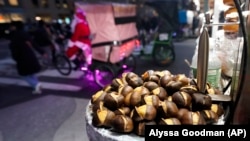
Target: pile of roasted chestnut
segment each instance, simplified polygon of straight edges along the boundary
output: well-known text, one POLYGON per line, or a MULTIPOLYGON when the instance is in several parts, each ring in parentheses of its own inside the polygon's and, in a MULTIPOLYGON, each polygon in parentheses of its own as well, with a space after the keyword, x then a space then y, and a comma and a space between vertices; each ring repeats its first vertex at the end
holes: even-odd
POLYGON ((92 123, 94 127, 106 128, 116 132, 127 133, 133 132, 140 136, 144 136, 145 125, 179 125, 183 124, 194 125, 199 125, 212 124, 217 122, 219 118, 224 112, 223 107, 219 104, 213 102, 208 94, 222 94, 207 83, 207 94, 203 94, 199 93, 196 83, 196 80, 188 78, 183 74, 172 74, 169 70, 160 71, 148 70, 140 76, 132 72, 123 73, 121 77, 113 79, 112 83, 108 85, 93 95, 91 100, 92 116, 93 116, 92 123))

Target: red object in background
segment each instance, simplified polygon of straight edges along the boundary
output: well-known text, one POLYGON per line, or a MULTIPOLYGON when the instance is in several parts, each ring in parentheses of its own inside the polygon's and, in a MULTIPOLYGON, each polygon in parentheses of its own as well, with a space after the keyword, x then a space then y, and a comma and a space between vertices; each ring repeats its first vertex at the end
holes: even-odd
POLYGON ((86 50, 91 50, 91 41, 89 37, 91 33, 90 30, 89 26, 86 20, 86 18, 83 11, 77 11, 77 14, 76 12, 74 20, 72 23, 73 33, 70 40, 69 39, 68 48, 66 52, 66 55, 72 60, 76 58, 76 54, 81 50, 83 51, 86 57, 87 57, 89 53, 88 51, 88 54, 85 54, 86 50))

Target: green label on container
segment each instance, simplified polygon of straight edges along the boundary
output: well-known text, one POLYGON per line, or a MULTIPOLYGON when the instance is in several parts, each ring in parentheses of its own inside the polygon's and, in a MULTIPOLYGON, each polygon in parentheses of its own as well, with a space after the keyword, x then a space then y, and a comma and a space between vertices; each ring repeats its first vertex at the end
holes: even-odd
MULTIPOLYGON (((221 69, 217 68, 219 69, 208 69, 207 80, 208 84, 209 82, 211 86, 215 88, 218 88, 219 86, 220 81, 221 69)), ((193 77, 196 78, 197 73, 197 69, 196 68, 192 68, 193 77)))
POLYGON ((211 84, 211 86, 215 88, 219 87, 220 77, 221 73, 221 69, 208 69, 207 81, 211 84))

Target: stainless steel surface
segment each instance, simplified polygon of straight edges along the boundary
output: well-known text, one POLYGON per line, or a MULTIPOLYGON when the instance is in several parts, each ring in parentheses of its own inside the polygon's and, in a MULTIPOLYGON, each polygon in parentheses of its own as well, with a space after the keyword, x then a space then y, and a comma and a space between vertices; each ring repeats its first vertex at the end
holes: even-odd
POLYGON ((197 84, 198 88, 201 93, 205 93, 206 89, 207 75, 208 67, 208 63, 209 41, 209 37, 208 32, 206 28, 207 27, 203 27, 202 32, 200 35, 199 40, 198 53, 197 70, 197 84))
POLYGON ((211 98, 213 102, 230 102, 232 100, 231 96, 227 95, 213 94, 208 94, 211 98))
POLYGON ((213 23, 205 24, 206 27, 214 26, 218 26, 231 25, 235 25, 241 23, 239 22, 231 22, 227 23, 213 23))

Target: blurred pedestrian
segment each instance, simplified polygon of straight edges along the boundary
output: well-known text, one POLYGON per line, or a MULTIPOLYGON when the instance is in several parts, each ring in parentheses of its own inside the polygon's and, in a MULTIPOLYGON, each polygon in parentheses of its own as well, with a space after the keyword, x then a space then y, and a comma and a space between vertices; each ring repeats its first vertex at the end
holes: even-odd
POLYGON ((38 26, 33 35, 33 39, 34 43, 45 50, 47 49, 45 48, 49 48, 51 52, 52 60, 55 61, 56 51, 55 44, 54 46, 53 39, 53 34, 52 34, 50 25, 46 24, 43 20, 39 20, 41 21, 38 21, 38 26))
POLYGON ((22 22, 20 21, 16 21, 18 22, 12 22, 10 26, 10 31, 11 29, 10 36, 10 43, 9 45, 11 53, 13 59, 16 63, 16 67, 19 75, 20 75, 22 79, 26 81, 33 89, 32 93, 35 94, 40 94, 42 93, 41 88, 41 84, 35 74, 39 72, 41 68, 37 58, 36 57, 35 52, 34 52, 30 36, 24 30, 24 26, 22 22))
POLYGON ((194 11, 194 14, 192 24, 192 34, 193 36, 197 36, 198 35, 197 30, 197 29, 199 26, 200 20, 199 16, 199 12, 198 11, 194 11))

